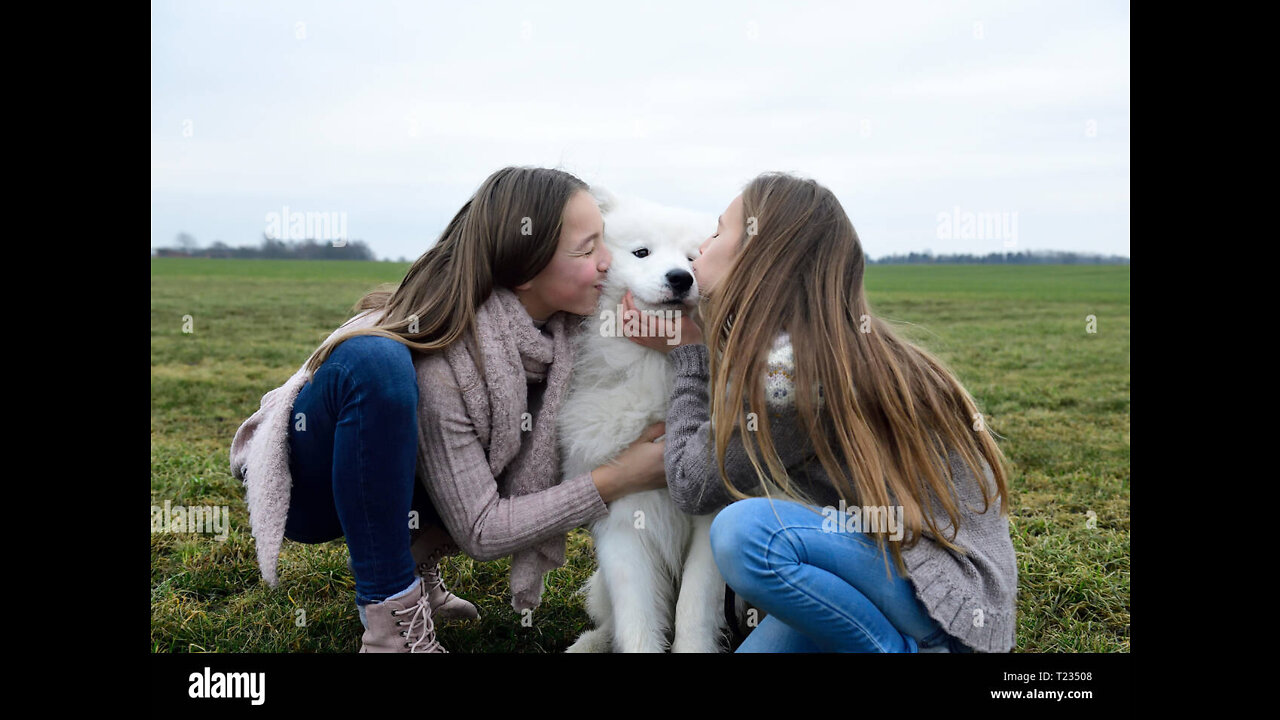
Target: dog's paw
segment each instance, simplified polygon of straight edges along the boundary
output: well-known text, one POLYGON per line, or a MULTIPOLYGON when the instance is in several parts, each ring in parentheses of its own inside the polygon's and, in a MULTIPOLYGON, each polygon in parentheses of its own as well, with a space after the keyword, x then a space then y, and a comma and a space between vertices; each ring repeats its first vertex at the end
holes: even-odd
POLYGON ((566 649, 565 653, 606 653, 610 651, 610 640, 608 634, 599 629, 594 629, 583 633, 570 647, 566 649))

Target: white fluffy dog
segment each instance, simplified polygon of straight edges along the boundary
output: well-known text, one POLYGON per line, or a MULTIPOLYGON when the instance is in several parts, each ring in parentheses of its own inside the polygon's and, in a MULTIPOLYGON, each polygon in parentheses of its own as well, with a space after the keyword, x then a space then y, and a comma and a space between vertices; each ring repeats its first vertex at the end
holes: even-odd
MULTIPOLYGON (((612 460, 651 424, 663 420, 675 374, 665 354, 640 346, 621 335, 620 305, 628 289, 642 312, 692 311, 698 303, 698 288, 690 265, 715 224, 715 219, 630 198, 619 198, 603 188, 592 189, 605 221, 605 241, 613 259, 597 312, 579 336, 572 382, 558 417, 564 478, 576 477, 612 460)), ((722 650, 724 585, 711 553, 709 531, 714 515, 690 516, 678 511, 666 488, 631 494, 611 503, 609 515, 591 524, 598 568, 584 587, 587 610, 597 627, 581 635, 567 652, 664 652, 670 643, 671 652, 718 652, 722 650)))

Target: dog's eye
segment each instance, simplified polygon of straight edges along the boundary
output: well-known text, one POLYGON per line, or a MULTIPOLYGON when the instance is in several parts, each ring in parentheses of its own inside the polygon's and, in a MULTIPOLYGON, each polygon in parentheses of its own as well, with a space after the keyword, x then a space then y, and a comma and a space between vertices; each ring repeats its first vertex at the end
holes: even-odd
POLYGON ((650 253, 646 248, 641 248, 633 251, 633 255, 638 258, 644 258, 650 253))

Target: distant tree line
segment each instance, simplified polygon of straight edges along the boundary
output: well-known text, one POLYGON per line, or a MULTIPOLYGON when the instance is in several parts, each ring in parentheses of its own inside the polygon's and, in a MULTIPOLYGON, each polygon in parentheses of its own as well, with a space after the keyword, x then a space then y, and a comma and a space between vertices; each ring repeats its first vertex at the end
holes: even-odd
MULTIPOLYGON (((265 236, 258 247, 246 246, 232 247, 218 240, 208 247, 202 249, 192 236, 181 232, 176 239, 176 247, 162 247, 155 250, 155 257, 336 260, 377 261, 373 252, 363 240, 352 240, 340 247, 335 247, 332 242, 321 242, 311 239, 295 242, 287 242, 265 236)), ((1122 256, 1046 250, 1013 253, 963 254, 935 255, 930 252, 888 255, 877 258, 868 258, 868 264, 1057 264, 1130 265, 1130 258, 1122 256)), ((402 256, 398 262, 409 262, 402 256)))
POLYGON ((363 240, 349 240, 342 246, 335 247, 331 241, 319 242, 313 239, 294 242, 287 242, 265 236, 259 246, 232 247, 220 241, 216 241, 208 247, 202 249, 188 233, 180 233, 176 239, 176 247, 162 247, 155 250, 155 257, 223 258, 244 259, 284 259, 373 261, 378 259, 363 240))
POLYGON ((1044 251, 1027 251, 1015 253, 990 253, 985 255, 965 254, 935 255, 931 253, 912 252, 905 255, 900 254, 883 256, 877 259, 868 259, 868 264, 1087 264, 1130 265, 1130 258, 1116 255, 1104 256, 1097 254, 1046 250, 1044 251))

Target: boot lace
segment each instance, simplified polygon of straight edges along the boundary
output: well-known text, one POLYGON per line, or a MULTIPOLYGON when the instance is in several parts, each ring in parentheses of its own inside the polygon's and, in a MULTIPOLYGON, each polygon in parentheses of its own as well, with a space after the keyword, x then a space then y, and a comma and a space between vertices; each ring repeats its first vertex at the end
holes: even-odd
POLYGON ((419 576, 424 580, 429 592, 443 587, 443 580, 436 562, 425 562, 418 565, 418 570, 419 576))
MULTIPOLYGON (((414 607, 399 611, 393 610, 392 614, 396 616, 413 613, 407 624, 410 629, 401 633, 406 639, 406 646, 410 647, 410 653, 417 653, 448 652, 440 644, 436 637, 429 602, 425 592, 414 607), (407 640, 420 625, 423 631, 411 645, 407 640)), ((407 623, 397 620, 397 626, 402 626, 407 623)))

